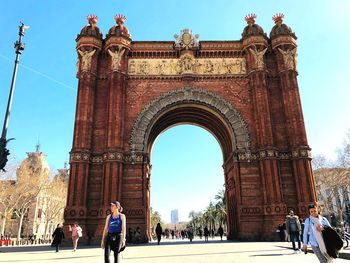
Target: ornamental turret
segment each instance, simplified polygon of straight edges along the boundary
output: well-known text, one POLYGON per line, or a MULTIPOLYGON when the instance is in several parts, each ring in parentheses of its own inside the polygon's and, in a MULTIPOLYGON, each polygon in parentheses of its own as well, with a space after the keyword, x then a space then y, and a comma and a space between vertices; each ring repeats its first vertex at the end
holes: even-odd
POLYGON ((255 24, 255 20, 257 16, 254 14, 249 14, 244 18, 248 25, 244 29, 242 34, 243 48, 246 52, 248 68, 249 71, 256 70, 263 70, 265 67, 264 59, 264 55, 267 49, 268 44, 266 35, 263 30, 259 25, 255 24))
POLYGON ((101 50, 102 46, 102 34, 97 26, 98 16, 91 14, 87 16, 88 24, 81 30, 80 34, 76 37, 77 46, 76 48, 79 55, 79 60, 77 65, 78 69, 78 73, 87 72, 95 72, 97 67, 97 59, 93 59, 97 57, 97 53, 101 50))
POLYGON ((128 30, 124 24, 126 20, 126 16, 117 13, 114 17, 116 24, 111 28, 106 36, 106 40, 105 49, 108 53, 111 59, 110 67, 111 71, 116 71, 120 70, 125 71, 127 63, 123 63, 123 59, 125 54, 130 50, 131 42, 131 35, 128 30))
POLYGON ((297 71, 297 62, 296 60, 297 56, 296 51, 297 45, 296 41, 297 37, 295 35, 292 31, 290 27, 283 23, 284 14, 279 13, 271 17, 275 23, 275 25, 272 29, 270 33, 272 48, 277 56, 278 60, 278 70, 281 71, 288 70, 292 70, 297 71))

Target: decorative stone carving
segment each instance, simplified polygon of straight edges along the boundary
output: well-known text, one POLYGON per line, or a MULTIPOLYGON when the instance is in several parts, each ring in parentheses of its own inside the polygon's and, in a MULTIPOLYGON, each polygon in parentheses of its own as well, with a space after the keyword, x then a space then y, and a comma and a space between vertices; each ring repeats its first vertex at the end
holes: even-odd
POLYGON ((147 148, 147 140, 146 136, 148 129, 149 129, 153 119, 170 105, 179 104, 188 102, 195 103, 199 103, 207 105, 221 114, 227 121, 236 135, 234 148, 245 150, 250 148, 250 138, 246 122, 244 120, 238 111, 230 104, 222 98, 211 92, 200 89, 190 88, 185 88, 183 89, 170 91, 161 95, 149 103, 138 116, 133 127, 131 137, 129 142, 136 152, 144 152, 147 148))
POLYGON ((228 191, 234 191, 235 189, 235 180, 233 178, 229 178, 227 181, 225 187, 227 192, 228 191))
POLYGON ((236 98, 238 102, 244 105, 249 105, 251 102, 250 95, 251 89, 248 85, 249 80, 247 79, 233 79, 231 82, 235 84, 227 84, 224 86, 227 94, 228 96, 232 96, 236 98))
POLYGON ((70 156, 70 162, 88 162, 90 159, 90 154, 88 153, 82 153, 78 152, 76 153, 71 153, 70 156))
POLYGON ((291 50, 284 50, 280 48, 278 48, 283 57, 284 65, 286 70, 295 70, 296 68, 296 50, 295 48, 291 50))
POLYGON ((277 150, 273 150, 270 149, 266 150, 260 150, 256 152, 252 152, 248 150, 244 151, 240 151, 237 153, 238 157, 238 161, 244 161, 248 162, 253 161, 257 161, 261 160, 275 158, 273 159, 285 160, 289 160, 301 158, 311 158, 311 154, 310 150, 306 149, 292 150, 294 151, 288 152, 281 152, 277 150))
POLYGON ((131 108, 135 107, 135 105, 139 104, 147 93, 152 92, 154 92, 153 84, 150 82, 141 82, 134 86, 132 84, 127 90, 127 100, 128 106, 129 104, 131 108))
POLYGON ((108 50, 109 55, 110 53, 111 59, 111 68, 114 72, 115 71, 119 70, 121 59, 125 51, 125 49, 122 45, 118 45, 118 47, 114 52, 109 49, 108 50))
POLYGON ((262 213, 262 209, 259 207, 241 207, 241 210, 242 214, 260 214, 262 213))
POLYGON ((194 73, 195 69, 196 61, 193 55, 189 54, 184 54, 186 55, 181 56, 179 61, 178 62, 180 70, 179 74, 180 73, 194 73))
POLYGON ((78 52, 81 56, 81 70, 84 71, 88 71, 90 70, 92 57, 95 53, 96 51, 95 49, 91 51, 83 51, 78 49, 78 52))
POLYGON ((128 209, 124 211, 124 214, 127 216, 133 217, 142 216, 144 213, 142 208, 138 208, 140 209, 128 209))
POLYGON ((188 73, 202 75, 241 75, 246 74, 246 62, 245 58, 212 58, 208 59, 202 58, 196 59, 192 54, 185 54, 178 59, 129 59, 128 70, 128 74, 131 76, 152 76, 163 75, 174 76, 188 73))
POLYGON ((261 70, 264 69, 264 54, 266 53, 267 49, 267 48, 264 49, 260 51, 257 50, 255 46, 254 45, 254 49, 250 48, 249 49, 254 58, 255 64, 255 69, 261 70))
POLYGON ((181 29, 181 34, 180 36, 176 34, 174 35, 175 41, 175 47, 179 48, 188 49, 192 48, 197 47, 199 46, 198 39, 199 39, 199 35, 197 33, 196 35, 192 35, 192 31, 188 29, 183 29, 182 31, 181 29))

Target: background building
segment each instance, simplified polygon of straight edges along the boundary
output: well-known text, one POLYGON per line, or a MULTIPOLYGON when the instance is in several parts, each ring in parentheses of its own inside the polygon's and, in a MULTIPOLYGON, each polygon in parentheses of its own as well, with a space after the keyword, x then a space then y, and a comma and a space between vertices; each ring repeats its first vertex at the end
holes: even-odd
POLYGON ((68 185, 68 176, 69 172, 67 168, 59 169, 56 175, 52 179, 49 166, 45 158, 45 154, 39 151, 38 145, 36 151, 27 153, 27 158, 21 162, 15 173, 16 177, 12 179, 0 181, 1 192, 0 195, 0 219, 1 235, 9 236, 19 238, 26 238, 32 235, 39 239, 50 239, 53 232, 57 224, 63 222, 63 217, 68 185))
POLYGON ((178 215, 178 211, 176 208, 175 210, 171 210, 171 223, 172 225, 176 225, 179 221, 178 215))

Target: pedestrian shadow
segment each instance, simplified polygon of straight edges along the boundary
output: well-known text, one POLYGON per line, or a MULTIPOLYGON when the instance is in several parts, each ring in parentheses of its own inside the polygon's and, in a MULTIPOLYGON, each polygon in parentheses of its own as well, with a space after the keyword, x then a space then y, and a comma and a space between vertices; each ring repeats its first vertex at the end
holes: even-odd
MULTIPOLYGON (((137 257, 124 257, 124 260, 138 260, 142 259, 163 258, 169 258, 176 257, 174 258, 184 257, 201 256, 222 255, 228 255, 241 254, 259 252, 271 252, 280 251, 280 249, 272 249, 268 250, 244 250, 238 251, 218 252, 206 252, 198 254, 198 253, 178 254, 172 254, 155 256, 137 257)), ((287 254, 282 254, 272 253, 270 254, 261 254, 253 255, 250 257, 267 256, 278 256, 289 255, 287 254)))
MULTIPOLYGON (((259 254, 255 255, 251 255, 248 257, 264 257, 267 256, 265 257, 276 256, 281 256, 290 255, 288 254, 259 254)), ((292 253, 291 253, 289 254, 294 254, 292 253)))
MULTIPOLYGON (((1 247, 0 249, 0 253, 11 253, 20 252, 35 253, 39 252, 46 253, 50 253, 55 251, 55 247, 51 247, 50 245, 42 245, 40 246, 21 246, 1 247)), ((77 248, 80 250, 94 248, 98 248, 98 246, 81 246, 77 248)), ((60 247, 60 251, 72 251, 72 247, 60 247)))
MULTIPOLYGON (((94 256, 87 256, 79 255, 79 257, 57 257, 50 259, 36 259, 34 260, 38 262, 42 261, 47 262, 52 261, 63 260, 61 261, 70 260, 72 261, 68 261, 70 262, 74 262, 73 260, 79 258, 79 259, 86 258, 86 259, 99 257, 101 256, 92 255, 94 256)), ((15 261, 12 259, 10 260, 1 260, 0 262, 5 262, 3 263, 9 262, 14 263, 12 262, 28 262, 28 259, 16 259, 16 261, 15 261)))
MULTIPOLYGON (((230 240, 211 240, 207 241, 195 239, 191 242, 188 240, 169 240, 161 241, 159 246, 164 245, 187 245, 192 244, 190 245, 201 244, 215 244, 234 243, 241 243, 240 241, 230 240)), ((127 244, 127 246, 158 246, 157 242, 155 241, 154 241, 147 243, 131 244, 127 244)))

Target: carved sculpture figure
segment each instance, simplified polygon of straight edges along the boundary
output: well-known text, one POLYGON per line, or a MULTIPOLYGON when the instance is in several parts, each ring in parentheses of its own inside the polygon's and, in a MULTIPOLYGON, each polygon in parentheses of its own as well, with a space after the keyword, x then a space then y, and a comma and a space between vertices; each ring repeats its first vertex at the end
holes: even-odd
POLYGON ((118 70, 120 66, 121 59, 125 51, 125 49, 120 46, 119 46, 117 50, 114 52, 109 49, 108 48, 108 53, 110 54, 112 61, 111 69, 114 71, 114 70, 118 70))
POLYGON ((263 69, 264 67, 264 54, 266 53, 267 49, 267 48, 264 49, 260 51, 257 50, 255 46, 254 49, 249 49, 254 58, 255 62, 255 68, 258 69, 263 69))
POLYGON ((207 60, 205 66, 205 73, 213 73, 214 71, 214 66, 212 62, 213 61, 207 60))
POLYGON ((157 65, 158 73, 158 74, 163 75, 165 74, 166 61, 164 60, 162 61, 157 65))
POLYGON ((148 75, 149 71, 149 66, 147 62, 146 61, 142 61, 142 64, 141 62, 139 70, 141 74, 148 75))
POLYGON ((136 66, 135 61, 131 61, 129 65, 128 70, 129 74, 135 74, 136 72, 136 66))
POLYGON ((284 64, 286 69, 295 69, 296 64, 295 57, 296 56, 295 49, 285 51, 280 48, 277 49, 281 52, 281 53, 283 57, 284 64))
POLYGON ((96 51, 97 50, 88 51, 84 51, 78 50, 78 52, 81 56, 82 57, 81 68, 82 66, 82 71, 88 71, 90 69, 92 56, 93 56, 96 51))

